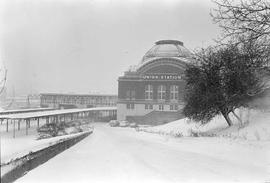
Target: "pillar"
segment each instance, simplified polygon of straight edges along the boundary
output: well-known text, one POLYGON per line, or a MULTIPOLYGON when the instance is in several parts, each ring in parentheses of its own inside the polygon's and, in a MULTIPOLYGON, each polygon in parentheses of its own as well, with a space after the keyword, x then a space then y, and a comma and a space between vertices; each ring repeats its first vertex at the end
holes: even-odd
POLYGON ((27 119, 25 120, 26 124, 26 135, 28 135, 28 125, 29 127, 28 123, 29 119, 27 119))
POLYGON ((38 116, 37 121, 37 128, 39 128, 39 120, 40 118, 38 116))
POLYGON ((19 119, 18 122, 18 130, 20 130, 20 125, 21 119, 19 119))
POLYGON ((13 120, 13 138, 15 138, 15 120, 13 120))
POLYGON ((8 132, 8 127, 9 119, 7 119, 6 126, 6 132, 8 132))

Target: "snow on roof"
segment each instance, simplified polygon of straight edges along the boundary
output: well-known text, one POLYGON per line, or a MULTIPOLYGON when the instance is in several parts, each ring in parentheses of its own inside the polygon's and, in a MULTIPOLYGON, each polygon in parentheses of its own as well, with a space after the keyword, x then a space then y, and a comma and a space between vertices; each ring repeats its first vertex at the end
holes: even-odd
POLYGON ((144 55, 142 60, 141 63, 142 64, 149 61, 150 58, 157 58, 161 57, 162 58, 171 57, 188 58, 192 58, 193 56, 193 55, 185 46, 184 48, 183 42, 176 40, 159 40, 161 41, 157 41, 153 47, 144 55))
POLYGON ((27 112, 33 112, 42 111, 49 110, 53 110, 53 108, 29 108, 25 109, 19 109, 5 110, 0 111, 0 114, 12 113, 27 112))
POLYGON ((95 96, 100 97, 98 96, 102 97, 104 96, 113 97, 117 97, 117 94, 103 94, 95 93, 97 94, 93 93, 86 94, 74 93, 40 93, 40 95, 53 95, 68 96, 95 96))
POLYGON ((146 64, 159 59, 173 59, 179 61, 179 63, 181 63, 185 64, 189 63, 194 60, 193 58, 177 57, 160 57, 156 56, 156 57, 149 58, 148 57, 147 62, 142 62, 137 65, 137 69, 141 68, 142 66, 146 65, 146 64))
POLYGON ((44 111, 35 112, 21 113, 5 115, 1 115, 0 118, 1 119, 26 119, 39 117, 52 116, 64 114, 76 113, 81 112, 96 111, 100 111, 104 110, 105 111, 112 110, 116 110, 116 107, 95 107, 97 108, 92 108, 74 109, 64 109, 60 110, 44 111))

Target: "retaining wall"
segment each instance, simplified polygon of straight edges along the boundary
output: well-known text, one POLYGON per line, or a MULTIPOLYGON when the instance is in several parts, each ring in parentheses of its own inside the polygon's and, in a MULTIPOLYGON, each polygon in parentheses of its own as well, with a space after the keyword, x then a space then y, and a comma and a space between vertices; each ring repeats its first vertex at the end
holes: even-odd
MULTIPOLYGON (((19 165, 4 175, 2 176, 1 174, 1 182, 4 183, 10 183, 21 177, 31 170, 44 163, 58 154, 69 148, 77 143, 92 133, 93 132, 88 132, 76 137, 62 141, 58 143, 38 151, 34 152, 32 152, 18 159, 17 159, 13 161, 17 161, 19 165)), ((11 163, 15 163, 17 162, 13 162, 11 163)))

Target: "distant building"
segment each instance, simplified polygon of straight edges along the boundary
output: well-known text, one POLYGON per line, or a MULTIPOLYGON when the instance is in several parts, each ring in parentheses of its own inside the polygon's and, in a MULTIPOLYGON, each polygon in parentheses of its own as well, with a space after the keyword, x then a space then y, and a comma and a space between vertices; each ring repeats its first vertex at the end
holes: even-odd
POLYGON ((179 112, 183 106, 183 98, 185 83, 183 77, 186 66, 186 64, 191 62, 193 58, 191 52, 185 48, 182 42, 175 40, 162 40, 155 43, 155 44, 144 56, 139 64, 130 68, 130 69, 123 74, 125 75, 118 78, 118 92, 117 115, 117 120, 127 120, 131 122, 150 124, 159 124, 164 123, 181 118, 181 113, 179 112))
POLYGON ((6 99, 2 102, 0 102, 0 104, 3 106, 1 107, 8 110, 15 109, 19 109, 32 108, 36 108, 40 107, 40 98, 39 94, 31 94, 29 95, 17 95, 6 97, 6 99))
POLYGON ((41 107, 60 108, 84 108, 97 107, 112 106, 116 106, 117 99, 117 95, 112 95, 92 94, 69 94, 49 93, 41 93, 40 96, 40 101, 41 101, 40 105, 41 107))

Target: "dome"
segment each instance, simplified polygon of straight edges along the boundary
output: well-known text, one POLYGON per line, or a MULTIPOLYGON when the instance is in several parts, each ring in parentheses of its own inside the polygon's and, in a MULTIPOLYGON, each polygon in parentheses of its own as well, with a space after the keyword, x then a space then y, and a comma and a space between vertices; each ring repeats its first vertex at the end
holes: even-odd
POLYGON ((184 47, 183 42, 176 40, 159 40, 161 41, 157 41, 153 47, 145 54, 142 60, 141 64, 143 64, 149 60, 151 60, 154 58, 161 58, 176 57, 181 58, 179 57, 186 58, 190 58, 192 57, 192 53, 186 48, 184 47))

